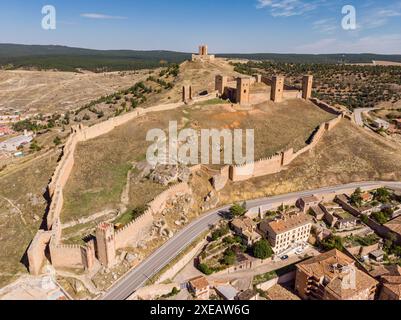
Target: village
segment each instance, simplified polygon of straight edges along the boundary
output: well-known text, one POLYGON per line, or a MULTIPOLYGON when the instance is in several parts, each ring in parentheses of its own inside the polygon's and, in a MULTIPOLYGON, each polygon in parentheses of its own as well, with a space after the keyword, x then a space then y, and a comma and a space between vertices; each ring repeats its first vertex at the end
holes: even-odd
POLYGON ((204 245, 197 251, 193 260, 168 281, 140 289, 133 295, 132 299, 151 299, 276 300, 399 300, 401 270, 399 266, 401 243, 401 190, 392 190, 384 188, 363 191, 359 188, 348 194, 328 195, 323 194, 306 196, 293 203, 282 204, 274 208, 255 207, 248 210, 245 205, 237 204, 231 207, 227 217, 211 230, 204 245), (191 272, 200 274, 194 278, 185 279, 191 272), (386 221, 379 220, 382 215, 386 217, 386 221))

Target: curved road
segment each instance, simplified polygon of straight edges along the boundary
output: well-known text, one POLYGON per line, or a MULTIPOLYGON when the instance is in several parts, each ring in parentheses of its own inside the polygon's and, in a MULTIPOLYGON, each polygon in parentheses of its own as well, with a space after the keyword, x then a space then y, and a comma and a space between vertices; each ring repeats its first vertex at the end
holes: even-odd
MULTIPOLYGON (((197 238, 209 228, 223 218, 221 214, 227 212, 230 206, 225 206, 207 213, 190 224, 183 229, 163 245, 137 267, 129 272, 111 287, 101 298, 103 300, 125 300, 137 290, 145 284, 148 279, 155 275, 183 251, 197 238)), ((319 189, 293 193, 248 201, 247 204, 248 209, 271 204, 295 200, 310 195, 316 195, 330 193, 339 193, 343 190, 360 187, 361 188, 369 187, 374 188, 380 186, 401 189, 401 182, 362 182, 332 187, 327 187, 319 189)))
POLYGON ((354 110, 354 117, 355 121, 358 126, 364 127, 363 115, 362 117, 362 115, 369 112, 378 109, 376 108, 359 108, 354 110))

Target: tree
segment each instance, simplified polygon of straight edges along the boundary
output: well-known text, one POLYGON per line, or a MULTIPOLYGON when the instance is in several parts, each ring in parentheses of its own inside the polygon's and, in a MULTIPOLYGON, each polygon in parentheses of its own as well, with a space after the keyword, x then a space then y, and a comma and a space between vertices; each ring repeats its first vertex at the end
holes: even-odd
POLYGON ((213 272, 213 270, 207 265, 203 263, 202 263, 198 265, 198 270, 205 274, 206 275, 211 275, 213 272))
POLYGON ((236 256, 235 252, 231 249, 227 249, 224 254, 223 263, 226 265, 231 265, 235 264, 236 260, 236 256))
POLYGON ((373 213, 372 214, 372 218, 380 224, 382 225, 386 224, 389 220, 388 216, 383 212, 375 212, 373 213))
POLYGON ((253 249, 253 254, 256 258, 264 260, 271 257, 273 255, 273 251, 267 240, 263 239, 254 244, 253 249))
POLYGON ((340 251, 343 251, 344 247, 343 240, 341 237, 332 235, 328 238, 323 240, 321 243, 324 249, 328 251, 331 250, 336 249, 340 251))
POLYGON ((230 213, 235 217, 239 217, 243 216, 246 212, 246 204, 244 203, 241 205, 240 205, 237 203, 230 208, 230 213))
POLYGON ((380 202, 385 202, 385 203, 389 201, 390 196, 390 192, 385 188, 381 188, 377 189, 374 195, 375 199, 376 200, 380 202))
POLYGON ((61 139, 57 136, 56 136, 53 141, 53 143, 57 146, 61 144, 61 139))
POLYGON ((31 142, 30 149, 30 150, 35 152, 36 151, 40 151, 42 149, 38 144, 36 140, 34 140, 31 142))
POLYGON ((356 205, 358 207, 360 207, 362 205, 362 201, 363 201, 361 188, 359 188, 355 190, 355 191, 351 196, 351 204, 356 205))

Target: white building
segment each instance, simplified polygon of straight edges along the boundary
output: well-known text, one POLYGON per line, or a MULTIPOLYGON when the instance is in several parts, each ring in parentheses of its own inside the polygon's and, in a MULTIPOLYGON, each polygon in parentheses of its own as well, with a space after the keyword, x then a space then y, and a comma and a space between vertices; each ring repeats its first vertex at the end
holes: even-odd
POLYGON ((33 139, 33 138, 32 134, 26 134, 11 138, 5 141, 0 143, 0 151, 9 152, 16 152, 20 146, 30 143, 33 139))
POLYGON ((270 243, 274 252, 278 254, 283 252, 289 248, 297 245, 298 244, 302 244, 307 242, 309 238, 312 226, 312 220, 307 214, 300 212, 296 213, 286 214, 280 218, 270 221, 261 222, 260 229, 263 232, 270 243))
POLYGON ((390 123, 384 120, 380 119, 376 119, 373 121, 373 125, 377 128, 386 130, 389 129, 390 125, 390 123))

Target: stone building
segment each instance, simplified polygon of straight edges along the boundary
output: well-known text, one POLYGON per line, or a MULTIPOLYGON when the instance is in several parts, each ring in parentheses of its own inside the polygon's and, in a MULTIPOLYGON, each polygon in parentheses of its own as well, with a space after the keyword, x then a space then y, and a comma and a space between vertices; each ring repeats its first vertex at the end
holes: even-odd
POLYGON ((206 45, 200 45, 199 48, 198 54, 193 54, 192 57, 192 61, 211 61, 215 59, 215 56, 213 55, 209 55, 208 52, 208 46, 206 45))
POLYGON ((282 102, 283 101, 284 85, 284 77, 282 76, 275 76, 272 78, 271 95, 271 100, 276 103, 282 102))
POLYGON ((192 292, 195 297, 200 300, 208 300, 210 295, 210 286, 208 280, 203 276, 199 276, 188 281, 188 288, 190 292, 192 292))
POLYGON ((235 78, 221 75, 217 75, 215 78, 215 89, 222 98, 228 99, 234 103, 238 103, 242 105, 250 105, 250 92, 251 84, 257 80, 254 78, 244 76, 235 78))
POLYGON ((313 76, 311 75, 307 75, 303 77, 302 86, 302 98, 308 100, 306 99, 310 99, 312 96, 313 78, 313 76))
POLYGON ((243 218, 239 218, 235 219, 231 222, 231 227, 234 232, 243 239, 244 245, 245 243, 248 247, 252 245, 261 239, 261 235, 256 232, 256 223, 251 219, 247 217, 243 218))
POLYGON ((186 86, 183 86, 182 96, 182 100, 184 103, 188 103, 192 101, 192 86, 188 85, 184 85, 186 86))
POLYGON ((295 289, 299 296, 305 300, 372 300, 375 298, 378 282, 368 275, 357 268, 353 259, 335 249, 300 263, 297 265, 295 289))
POLYGON ((113 267, 116 263, 116 258, 115 254, 116 250, 115 245, 115 235, 114 226, 109 223, 102 223, 97 226, 96 233, 97 255, 99 260, 102 265, 108 268, 113 267))
POLYGON ((311 218, 307 215, 301 212, 285 214, 280 218, 270 221, 263 221, 260 225, 260 229, 264 234, 270 243, 274 252, 277 254, 281 253, 293 246, 307 242, 309 238, 312 226, 311 218))

